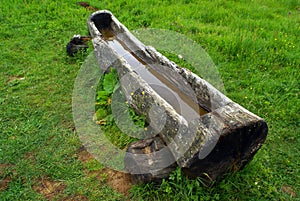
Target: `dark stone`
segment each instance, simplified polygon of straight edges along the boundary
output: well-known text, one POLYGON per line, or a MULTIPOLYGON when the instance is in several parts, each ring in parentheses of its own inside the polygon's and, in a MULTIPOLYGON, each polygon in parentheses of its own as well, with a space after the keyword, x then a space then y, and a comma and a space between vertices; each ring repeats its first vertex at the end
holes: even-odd
POLYGON ((66 50, 67 54, 72 57, 77 53, 81 51, 86 51, 89 46, 88 47, 87 41, 91 40, 91 37, 87 36, 74 35, 68 44, 67 43, 66 50))

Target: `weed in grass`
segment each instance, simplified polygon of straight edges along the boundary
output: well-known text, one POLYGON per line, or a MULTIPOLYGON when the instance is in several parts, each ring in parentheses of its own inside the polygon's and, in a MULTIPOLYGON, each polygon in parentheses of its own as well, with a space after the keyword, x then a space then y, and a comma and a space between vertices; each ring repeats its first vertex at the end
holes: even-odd
MULTIPOLYGON (((99 84, 95 103, 96 107, 96 111, 94 119, 96 120, 96 123, 100 125, 102 130, 106 136, 110 141, 112 143, 118 147, 118 148, 123 149, 131 142, 137 140, 133 138, 128 135, 128 134, 123 132, 119 128, 115 121, 115 117, 112 113, 111 105, 112 101, 112 95, 115 91, 115 93, 122 93, 119 88, 118 76, 115 70, 111 68, 109 73, 105 74, 99 84)), ((125 112, 128 111, 132 121, 138 126, 145 126, 145 118, 139 116, 135 114, 133 110, 129 108, 128 104, 126 104, 125 100, 119 103, 119 104, 124 107, 125 112)), ((118 111, 118 113, 122 113, 122 111, 118 111)), ((131 130, 132 128, 126 128, 129 129, 131 130)))

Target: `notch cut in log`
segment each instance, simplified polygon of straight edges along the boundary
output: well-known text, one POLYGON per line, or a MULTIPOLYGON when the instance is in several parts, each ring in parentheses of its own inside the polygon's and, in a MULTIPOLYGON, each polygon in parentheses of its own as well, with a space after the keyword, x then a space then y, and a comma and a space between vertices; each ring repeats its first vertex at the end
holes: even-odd
POLYGON ((115 68, 120 79, 120 84, 129 104, 138 114, 145 115, 152 132, 144 133, 143 137, 147 139, 130 144, 125 160, 125 166, 128 172, 132 174, 137 182, 159 181, 163 178, 167 178, 170 171, 174 169, 174 163, 180 167, 187 176, 194 178, 205 175, 214 180, 222 177, 225 173, 243 168, 250 161, 266 139, 268 128, 264 120, 231 100, 206 81, 188 70, 178 66, 151 47, 143 44, 122 24, 108 11, 97 11, 90 16, 88 20, 89 29, 92 36, 96 57, 100 67, 106 71, 111 67, 115 68))

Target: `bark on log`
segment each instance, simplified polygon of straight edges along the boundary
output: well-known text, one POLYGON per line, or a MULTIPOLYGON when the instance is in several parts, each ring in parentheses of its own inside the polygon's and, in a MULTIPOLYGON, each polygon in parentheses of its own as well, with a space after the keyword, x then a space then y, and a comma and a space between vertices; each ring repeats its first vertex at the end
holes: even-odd
POLYGON ((176 169, 177 165, 172 154, 167 147, 159 137, 155 137, 149 139, 137 141, 130 144, 128 150, 127 148, 127 153, 124 160, 125 162, 125 166, 127 171, 132 174, 132 178, 133 182, 139 184, 149 182, 160 183, 164 179, 168 178, 171 172, 176 169), (158 153, 164 150, 165 148, 165 153, 158 153))

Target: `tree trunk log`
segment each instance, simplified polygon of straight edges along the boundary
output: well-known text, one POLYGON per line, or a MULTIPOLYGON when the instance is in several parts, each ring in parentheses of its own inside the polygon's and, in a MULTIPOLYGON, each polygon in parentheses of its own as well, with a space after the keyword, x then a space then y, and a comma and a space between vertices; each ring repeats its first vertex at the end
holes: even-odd
POLYGON ((214 180, 222 177, 225 173, 241 169, 250 161, 266 139, 268 128, 266 122, 262 119, 231 100, 203 79, 186 69, 181 68, 158 52, 152 47, 146 46, 139 41, 108 11, 98 11, 91 15, 87 22, 93 39, 96 57, 101 68, 106 70, 112 65, 117 71, 119 76, 122 89, 131 107, 139 114, 145 115, 154 132, 146 133, 145 139, 130 145, 125 160, 125 168, 132 174, 135 181, 139 183, 143 182, 158 181, 168 177, 170 171, 176 167, 175 162, 188 177, 195 178, 201 176, 214 180), (134 69, 134 65, 130 65, 134 59, 146 66, 156 77, 163 75, 173 86, 178 88, 178 93, 189 97, 194 102, 206 109, 208 113, 191 120, 176 110, 176 104, 173 104, 162 95, 159 95, 159 91, 151 85, 134 69), (125 50, 134 57, 130 59, 124 57, 118 48, 108 41, 111 36, 115 42, 120 44, 125 50), (106 36, 108 29, 110 36, 106 36), (194 95, 189 92, 190 87, 194 95))

